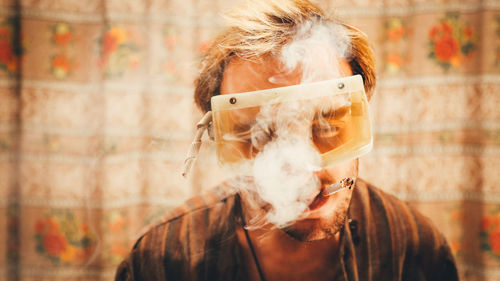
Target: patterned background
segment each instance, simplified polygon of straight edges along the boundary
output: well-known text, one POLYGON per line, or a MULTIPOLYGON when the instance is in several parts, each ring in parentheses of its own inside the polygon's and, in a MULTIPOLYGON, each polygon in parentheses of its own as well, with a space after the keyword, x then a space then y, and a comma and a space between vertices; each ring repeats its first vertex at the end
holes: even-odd
MULTIPOLYGON (((112 280, 115 269, 143 228, 192 195, 221 181, 224 177, 216 165, 213 145, 205 144, 190 179, 181 178, 181 165, 193 134, 193 125, 201 116, 192 103, 192 84, 200 57, 222 25, 219 14, 235 2, 228 0, 0 0, 0 280, 112 280)), ((375 48, 380 82, 371 103, 376 131, 374 151, 361 160, 361 176, 384 189, 412 203, 431 218, 446 235, 457 260, 462 280, 500 280, 500 151, 500 0, 388 0, 322 1, 323 6, 335 7, 338 15, 367 33, 375 48)))

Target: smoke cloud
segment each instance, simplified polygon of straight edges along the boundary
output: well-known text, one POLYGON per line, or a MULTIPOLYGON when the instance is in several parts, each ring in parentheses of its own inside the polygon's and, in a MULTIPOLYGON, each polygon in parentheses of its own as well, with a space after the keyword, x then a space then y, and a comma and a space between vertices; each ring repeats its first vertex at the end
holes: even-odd
MULTIPOLYGON (((283 47, 279 55, 280 59, 283 64, 283 73, 288 73, 299 68, 302 72, 302 76, 301 83, 307 83, 340 77, 344 75, 340 67, 339 60, 349 58, 351 45, 347 29, 340 24, 311 21, 307 21, 297 28, 296 34, 291 42, 283 47)), ((280 83, 280 76, 272 76, 268 80, 273 83, 280 83)))
MULTIPOLYGON (((336 134, 336 127, 323 118, 323 114, 346 106, 346 100, 332 104, 322 104, 322 102, 305 102, 301 101, 283 102, 277 100, 270 105, 262 106, 254 123, 246 134, 250 136, 251 144, 255 157, 245 165, 250 177, 241 177, 236 186, 251 195, 249 204, 266 209, 265 218, 252 218, 249 227, 260 227, 266 220, 281 228, 288 226, 298 219, 300 215, 306 211, 320 190, 321 184, 315 173, 321 169, 321 154, 312 141, 311 130, 312 123, 328 128, 327 134, 336 134)), ((350 50, 350 42, 345 28, 337 24, 325 23, 318 21, 307 21, 297 28, 296 37, 277 54, 283 65, 280 74, 268 78, 270 82, 278 84, 285 82, 286 75, 297 70, 301 71, 301 83, 305 83, 336 78, 344 76, 338 59, 348 58, 350 50)), ((304 91, 304 100, 308 93, 304 91)))

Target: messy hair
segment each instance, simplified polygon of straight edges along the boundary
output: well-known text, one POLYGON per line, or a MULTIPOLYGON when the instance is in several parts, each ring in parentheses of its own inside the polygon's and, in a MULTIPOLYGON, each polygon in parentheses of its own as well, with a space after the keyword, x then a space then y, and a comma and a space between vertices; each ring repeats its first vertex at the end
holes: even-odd
POLYGON ((307 0, 269 0, 257 1, 253 0, 232 10, 226 16, 228 27, 215 38, 211 46, 204 55, 201 65, 201 71, 195 82, 195 91, 194 96, 196 104, 202 111, 206 112, 211 110, 210 100, 212 96, 219 95, 224 70, 233 56, 244 59, 250 59, 279 53, 282 48, 293 39, 298 27, 307 21, 336 23, 346 28, 351 45, 347 60, 354 74, 360 74, 363 78, 365 91, 369 100, 373 92, 376 82, 374 55, 367 38, 365 34, 356 28, 338 21, 327 16, 321 8, 307 0))

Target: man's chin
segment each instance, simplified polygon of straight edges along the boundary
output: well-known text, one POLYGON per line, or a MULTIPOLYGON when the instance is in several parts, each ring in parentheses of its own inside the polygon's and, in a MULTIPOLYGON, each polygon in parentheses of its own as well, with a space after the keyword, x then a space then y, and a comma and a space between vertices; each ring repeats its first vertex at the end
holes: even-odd
POLYGON ((299 241, 304 242, 318 241, 319 240, 328 239, 332 237, 339 232, 342 227, 343 223, 337 223, 327 222, 322 219, 304 219, 306 220, 301 220, 294 223, 293 224, 282 229, 286 234, 299 241))
MULTIPOLYGON (((341 230, 346 220, 349 203, 349 198, 347 198, 338 204, 334 204, 332 208, 335 208, 327 212, 321 212, 324 214, 318 217, 309 215, 307 215, 303 218, 298 220, 286 227, 281 229, 290 236, 299 241, 316 241, 331 238, 341 230)), ((325 204, 324 208, 330 207, 325 204)))

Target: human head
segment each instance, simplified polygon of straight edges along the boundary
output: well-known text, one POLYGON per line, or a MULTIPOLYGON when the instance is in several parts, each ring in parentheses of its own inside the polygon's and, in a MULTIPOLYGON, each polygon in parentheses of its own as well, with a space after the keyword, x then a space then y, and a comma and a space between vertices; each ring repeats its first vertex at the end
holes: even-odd
POLYGON ((205 53, 202 61, 200 74, 195 81, 195 104, 204 112, 211 110, 210 101, 211 97, 220 94, 220 87, 224 71, 232 58, 251 60, 260 57, 278 55, 283 47, 293 39, 299 26, 307 21, 320 21, 342 25, 347 29, 351 45, 349 56, 347 60, 354 74, 360 74, 363 78, 365 89, 368 99, 372 96, 376 81, 374 56, 366 35, 358 29, 343 23, 327 15, 321 8, 307 0, 270 0, 268 1, 253 1, 233 10, 227 14, 228 27, 214 39, 210 47, 205 53))
MULTIPOLYGON (((297 84, 302 82, 304 64, 283 72, 283 62, 280 57, 286 48, 297 39, 297 35, 304 31, 304 26, 312 26, 320 25, 335 28, 340 25, 345 32, 339 36, 346 36, 349 43, 348 50, 335 60, 342 70, 342 76, 361 74, 368 97, 372 94, 375 83, 375 73, 372 53, 365 35, 358 30, 327 17, 321 9, 308 1, 300 0, 288 1, 254 1, 231 12, 229 28, 216 38, 212 46, 205 55, 200 76, 196 81, 195 99, 198 106, 204 111, 210 111, 210 98, 215 95, 256 90, 297 84), (269 78, 281 76, 281 81, 274 82, 269 78)), ((300 240, 313 240, 326 238, 338 232, 345 217, 352 193, 344 192, 321 201, 321 209, 315 211, 316 215, 307 216, 286 228, 287 233, 300 240)), ((357 177, 357 159, 315 173, 323 187, 339 180, 344 176, 357 177)), ((329 66, 324 62, 318 62, 319 72, 329 66)), ((335 49, 329 45, 325 45, 325 49, 335 49)))

